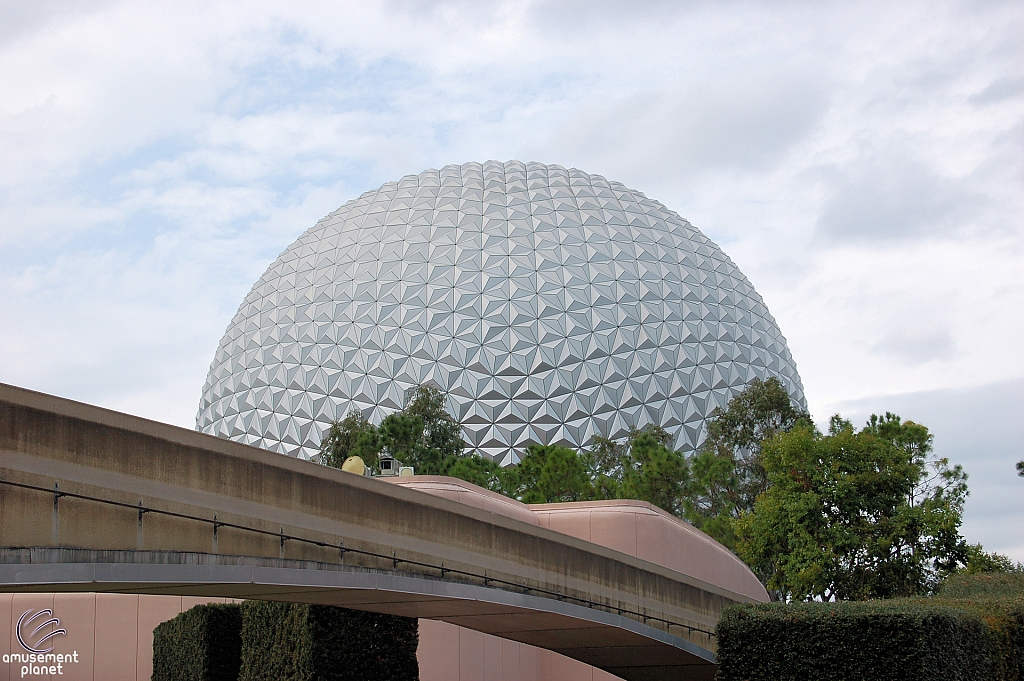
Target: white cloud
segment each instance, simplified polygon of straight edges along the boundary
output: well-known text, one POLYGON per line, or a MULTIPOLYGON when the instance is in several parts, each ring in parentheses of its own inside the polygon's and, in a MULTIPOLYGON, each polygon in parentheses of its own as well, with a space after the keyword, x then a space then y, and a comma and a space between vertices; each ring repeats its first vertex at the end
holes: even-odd
POLYGON ((812 405, 869 395, 978 385, 1024 374, 1024 357, 1013 349, 1023 329, 1024 289, 1014 283, 1024 257, 1018 240, 989 238, 984 240, 890 243, 885 247, 851 246, 819 252, 809 248, 803 258, 812 262, 810 270, 792 280, 760 269, 761 257, 747 248, 765 247, 763 243, 748 244, 739 251, 738 263, 752 278, 778 320, 794 354, 812 405))
POLYGON ((818 236, 829 241, 887 240, 905 238, 930 238, 969 232, 978 225, 975 221, 985 199, 972 188, 977 185, 968 178, 954 178, 939 176, 929 165, 907 158, 909 152, 897 150, 872 159, 847 164, 830 179, 830 195, 823 205, 816 226, 818 236))
POLYGON ((956 355, 956 344, 949 329, 940 327, 930 326, 921 327, 912 323, 897 328, 881 338, 872 346, 872 350, 879 354, 891 357, 899 362, 912 366, 939 360, 949 360, 956 355))
POLYGON ((607 102, 599 97, 585 103, 556 129, 544 150, 577 160, 582 168, 609 163, 642 181, 653 175, 668 175, 679 181, 689 181, 702 173, 731 170, 757 174, 772 170, 786 152, 805 137, 823 114, 827 103, 821 86, 803 74, 744 73, 723 83, 712 79, 680 85, 663 90, 638 92, 616 101, 607 102))

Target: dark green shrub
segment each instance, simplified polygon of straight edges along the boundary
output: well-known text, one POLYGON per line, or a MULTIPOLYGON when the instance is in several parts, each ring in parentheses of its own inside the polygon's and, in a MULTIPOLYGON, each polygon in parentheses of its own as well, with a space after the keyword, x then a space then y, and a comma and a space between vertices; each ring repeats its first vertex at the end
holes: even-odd
POLYGON ((933 601, 972 612, 982 618, 988 628, 989 653, 992 663, 992 678, 998 681, 1019 681, 1024 679, 1024 573, 996 573, 992 574, 960 574, 947 577, 942 584, 938 596, 933 601))
POLYGON ((242 662, 239 681, 415 681, 419 678, 416 654, 418 642, 418 624, 417 619, 348 610, 332 606, 246 601, 242 607, 242 662))
POLYGON ((970 601, 949 601, 950 603, 976 614, 984 621, 988 629, 989 654, 991 659, 991 678, 996 681, 1021 681, 1024 677, 1024 597, 996 597, 970 601))
POLYGON ((923 599, 862 602, 740 605, 727 607, 718 626, 718 681, 776 681, 792 679, 802 681, 931 681, 935 680, 986 681, 991 678, 989 630, 978 613, 943 604, 929 603, 923 599))
POLYGON ((227 604, 207 604, 196 606, 157 626, 154 631, 153 646, 153 668, 152 681, 237 681, 239 672, 241 655, 241 614, 239 605, 227 604))
POLYGON ((943 581, 938 595, 945 599, 980 599, 1008 597, 1024 597, 1024 574, 1016 573, 992 573, 990 574, 957 574, 949 576, 943 581))

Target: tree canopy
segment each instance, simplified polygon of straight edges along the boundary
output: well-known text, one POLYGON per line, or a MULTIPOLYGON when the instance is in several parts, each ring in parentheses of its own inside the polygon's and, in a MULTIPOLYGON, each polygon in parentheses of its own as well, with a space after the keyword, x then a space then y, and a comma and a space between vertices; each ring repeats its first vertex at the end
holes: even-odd
POLYGON ((505 473, 505 493, 526 503, 546 503, 580 501, 593 498, 593 488, 583 461, 574 450, 560 445, 547 445, 529 444, 519 464, 505 473))
POLYGON ((358 410, 352 410, 342 420, 334 422, 321 442, 320 447, 319 460, 323 464, 339 468, 349 456, 360 456, 365 464, 375 471, 379 468, 378 458, 381 448, 379 432, 358 410))
POLYGON ((688 474, 686 459, 681 453, 670 448, 667 438, 659 437, 657 432, 653 430, 636 433, 629 442, 628 454, 624 460, 622 480, 618 490, 618 498, 645 500, 664 510, 677 515, 681 514, 683 504, 680 492, 685 489, 688 474))
POLYGON ((375 427, 357 410, 350 411, 342 420, 334 422, 320 445, 320 462, 339 468, 347 457, 357 455, 375 472, 379 472, 379 457, 381 453, 387 453, 404 464, 413 466, 418 475, 445 475, 463 456, 465 447, 459 423, 446 411, 444 394, 435 386, 421 385, 411 390, 404 409, 384 418, 379 426, 375 427))
POLYGON ((687 487, 682 495, 684 516, 698 527, 731 548, 735 547, 733 521, 753 508, 756 498, 768 488, 769 480, 761 459, 762 443, 778 433, 788 431, 801 421, 811 425, 810 415, 794 404, 784 384, 776 377, 765 380, 756 379, 728 403, 726 409, 716 408, 707 424, 707 436, 702 450, 689 460, 687 487))
POLYGON ((967 546, 958 533, 967 492, 965 472, 945 459, 930 457, 932 437, 926 428, 888 413, 883 417, 874 416, 862 430, 856 431, 850 423, 835 415, 826 436, 809 424, 800 424, 763 442, 761 461, 769 483, 750 511, 742 514, 735 524, 738 554, 765 580, 767 587, 784 600, 825 599, 857 599, 914 595, 928 591, 944 575, 954 571, 966 558, 967 546))
POLYGON ((1024 564, 1019 562, 1015 563, 1010 557, 996 552, 986 552, 980 543, 967 546, 966 553, 966 559, 963 566, 958 572, 969 574, 1024 574, 1024 564))
POLYGON ((980 545, 968 545, 959 532, 967 488, 965 471, 932 453, 932 435, 925 426, 889 414, 873 416, 860 431, 837 414, 824 435, 815 427, 808 413, 794 404, 781 380, 756 380, 708 419, 705 445, 690 456, 674 449, 671 433, 656 425, 631 430, 621 441, 599 436, 582 452, 560 445, 528 444, 518 465, 502 468, 493 461, 466 450, 459 423, 445 410, 445 395, 432 385, 413 388, 404 409, 384 418, 377 428, 355 410, 331 426, 321 445, 320 461, 338 467, 348 456, 358 455, 376 471, 380 454, 386 452, 422 474, 453 476, 531 504, 610 499, 641 499, 689 521, 738 553, 779 600, 856 599, 912 595, 930 591, 944 575, 958 571, 993 572, 1021 569, 1004 556, 984 552, 980 545))
POLYGON ((700 456, 689 458, 673 448, 673 436, 657 424, 631 430, 623 440, 595 437, 590 447, 580 452, 558 445, 528 445, 518 466, 502 469, 489 459, 473 454, 465 456, 460 425, 446 412, 444 396, 436 387, 420 385, 412 390, 405 409, 385 417, 377 428, 355 410, 333 425, 321 445, 321 462, 339 467, 348 456, 359 455, 376 472, 380 453, 385 452, 416 469, 416 473, 454 476, 529 503, 626 498, 647 501, 671 513, 686 518, 732 547, 732 527, 729 521, 753 505, 752 499, 764 486, 764 475, 759 462, 761 440, 808 416, 794 407, 783 384, 776 378, 756 381, 731 401, 726 410, 717 409, 709 423, 708 445, 700 456))

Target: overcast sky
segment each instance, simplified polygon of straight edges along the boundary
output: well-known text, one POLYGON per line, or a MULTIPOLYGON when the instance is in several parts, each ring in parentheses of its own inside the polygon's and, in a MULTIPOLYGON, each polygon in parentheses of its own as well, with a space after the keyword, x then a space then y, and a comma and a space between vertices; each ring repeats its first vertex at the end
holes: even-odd
POLYGON ((815 416, 821 422, 837 410, 859 421, 889 409, 933 427, 938 451, 967 467, 973 492, 964 529, 968 538, 1024 561, 1024 480, 1013 471, 1024 446, 1024 2, 723 2, 379 3, 59 2, 0 0, 0 380, 192 428, 203 382, 219 340, 243 296, 279 252, 324 214, 381 183, 449 163, 516 159, 574 166, 641 190, 687 218, 725 249, 761 293, 789 342, 815 416))

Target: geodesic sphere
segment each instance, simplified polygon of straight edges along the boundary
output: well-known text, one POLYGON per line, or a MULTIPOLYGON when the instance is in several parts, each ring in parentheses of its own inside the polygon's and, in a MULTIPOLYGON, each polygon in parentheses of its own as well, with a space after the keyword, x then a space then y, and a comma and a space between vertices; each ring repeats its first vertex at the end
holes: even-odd
POLYGON ((802 386, 786 342, 758 294, 730 259, 696 228, 658 202, 600 176, 540 163, 490 162, 443 167, 386 184, 351 201, 318 222, 279 256, 244 299, 220 344, 204 387, 196 429, 305 459, 315 454, 329 423, 356 408, 374 423, 402 407, 410 387, 431 382, 447 393, 449 411, 462 425, 468 446, 507 464, 530 442, 585 446, 597 434, 620 438, 631 428, 656 423, 675 434, 679 448, 694 449, 702 439, 705 419, 755 378, 780 377, 799 406, 805 406, 802 386))

